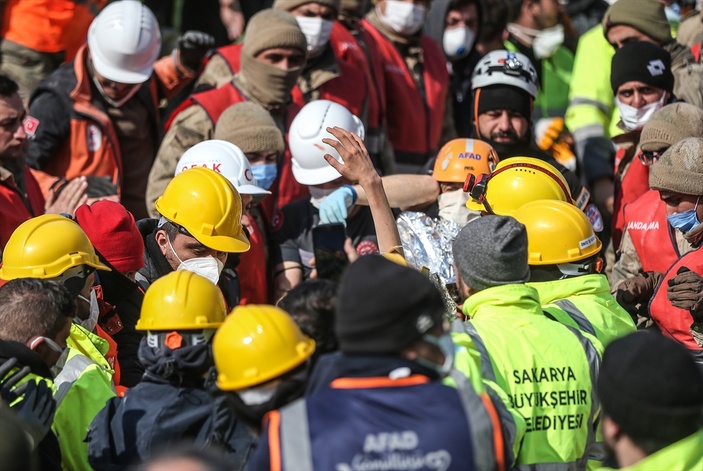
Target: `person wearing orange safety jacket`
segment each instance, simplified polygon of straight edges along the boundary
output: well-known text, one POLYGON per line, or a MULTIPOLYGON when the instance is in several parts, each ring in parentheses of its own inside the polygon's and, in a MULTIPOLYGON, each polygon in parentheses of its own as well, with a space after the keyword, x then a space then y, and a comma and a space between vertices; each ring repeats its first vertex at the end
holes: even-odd
POLYGON ((528 263, 530 267, 530 279, 528 285, 536 289, 546 316, 594 336, 605 346, 615 339, 635 331, 635 325, 629 313, 619 306, 612 294, 606 277, 599 273, 601 242, 596 236, 586 216, 572 204, 556 200, 537 200, 521 206, 514 214, 516 220, 525 225, 528 237, 528 263))
POLYGON ((462 310, 469 320, 463 324, 470 340, 464 345, 479 359, 482 376, 498 385, 510 399, 510 405, 524 417, 526 430, 516 461, 517 469, 585 469, 589 461, 604 459, 597 437, 600 407, 595 388, 603 346, 596 338, 575 328, 552 321, 543 312, 537 290, 526 284, 530 276, 527 235, 524 226, 511 217, 488 215, 476 219, 462 229, 453 242, 454 263, 457 269, 457 283, 462 296, 467 297, 462 310))
POLYGON ((63 178, 70 180, 80 176, 96 177, 109 180, 110 194, 117 194, 126 208, 138 218, 146 217, 144 198, 147 179, 161 135, 159 100, 172 97, 193 78, 212 38, 204 33, 189 32, 184 35, 173 55, 157 60, 161 45, 159 26, 154 14, 140 2, 132 0, 111 2, 91 24, 87 44, 81 47, 74 61, 59 68, 39 85, 30 98, 27 131, 29 138, 27 160, 45 195, 56 181, 63 178))
POLYGON ((115 342, 97 325, 99 313, 97 298, 92 288, 95 270, 110 270, 100 262, 89 239, 77 223, 63 216, 47 214, 33 218, 20 225, 10 238, 3 254, 3 263, 0 269, 0 279, 6 281, 21 278, 40 278, 61 282, 76 299, 76 317, 70 327, 70 332, 66 343, 68 347, 57 361, 59 371, 54 380, 57 408, 52 428, 59 438, 63 469, 90 469, 87 459, 87 444, 83 442, 87 428, 94 417, 108 399, 115 396, 115 388, 113 378, 116 355, 115 342))
POLYGON ((701 339, 700 308, 695 301, 702 285, 695 285, 696 277, 692 274, 701 273, 700 246, 703 239, 703 206, 699 203, 703 192, 703 138, 687 138, 671 146, 650 169, 650 187, 658 192, 665 206, 665 214, 672 231, 682 234, 686 244, 686 251, 671 265, 660 271, 646 271, 625 280, 616 286, 618 301, 628 309, 639 305, 649 308, 649 316, 663 333, 687 347, 694 355, 699 363, 703 363, 703 348, 701 339))
MULTIPOLYGON (((251 101, 265 108, 271 115, 280 131, 285 134, 293 118, 299 109, 291 100, 291 92, 303 70, 307 49, 306 39, 292 15, 282 11, 266 9, 254 15, 247 26, 246 37, 241 48, 242 69, 228 82, 219 88, 194 93, 173 112, 167 125, 168 129, 159 149, 149 177, 150 196, 158 194, 158 186, 164 187, 173 176, 178 160, 187 149, 200 142, 212 138, 221 114, 232 105, 247 101, 251 101)), ((275 196, 268 199, 263 206, 267 223, 271 226, 276 226, 279 203, 293 200, 305 194, 292 176, 290 158, 288 154, 279 156, 276 167, 277 178, 269 188, 275 196)))
POLYGON ((98 12, 107 4, 107 0, 91 0, 80 2, 69 0, 47 0, 32 2, 17 0, 3 1, 0 10, 2 20, 0 50, 0 71, 9 76, 20 84, 20 93, 25 102, 38 83, 62 64, 73 60, 77 51, 83 43, 90 24, 98 12))
POLYGON ((394 152, 397 171, 391 173, 416 173, 432 159, 441 145, 457 135, 454 129, 452 107, 448 106, 449 80, 445 55, 435 40, 421 31, 431 2, 427 0, 402 1, 396 0, 374 0, 375 6, 361 22, 361 27, 373 40, 373 46, 379 51, 384 63, 382 84, 385 88, 386 112, 388 119, 388 137, 394 152))
POLYGON ((401 463, 419 462, 446 470, 501 470, 510 468, 513 463, 510 435, 504 428, 496 405, 485 390, 475 388, 464 375, 452 367, 455 348, 443 318, 445 308, 440 293, 428 279, 413 269, 401 266, 378 255, 367 255, 351 265, 341 281, 335 327, 341 350, 338 366, 339 376, 327 387, 267 415, 259 443, 250 460, 250 469, 315 470, 352 469, 363 464, 374 469, 399 468, 401 463), (449 375, 457 382, 457 388, 446 386, 441 380, 449 375))

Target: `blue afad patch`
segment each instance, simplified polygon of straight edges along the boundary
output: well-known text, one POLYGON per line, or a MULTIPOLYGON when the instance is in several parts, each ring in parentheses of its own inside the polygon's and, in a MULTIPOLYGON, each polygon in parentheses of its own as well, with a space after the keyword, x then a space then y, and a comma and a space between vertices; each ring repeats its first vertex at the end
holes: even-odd
POLYGON ((604 229, 602 217, 600 213, 595 204, 591 203, 586 207, 584 211, 588 218, 593 228, 594 232, 600 232, 604 229))

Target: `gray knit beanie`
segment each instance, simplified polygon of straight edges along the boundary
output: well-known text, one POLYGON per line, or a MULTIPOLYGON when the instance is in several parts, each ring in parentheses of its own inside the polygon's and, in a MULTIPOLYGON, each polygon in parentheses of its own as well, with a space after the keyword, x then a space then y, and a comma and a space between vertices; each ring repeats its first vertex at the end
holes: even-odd
POLYGON ((694 137, 682 140, 670 147, 650 169, 649 184, 651 189, 669 191, 681 194, 698 196, 703 194, 703 139, 694 137))
POLYGON ((603 18, 602 23, 606 37, 610 28, 616 25, 626 25, 634 28, 655 40, 660 45, 665 45, 672 41, 670 26, 665 14, 665 7, 661 0, 618 0, 607 10, 603 18))
POLYGON ((282 154, 285 148, 282 134, 270 114, 261 106, 252 102, 242 102, 229 107, 220 115, 215 129, 214 138, 230 142, 238 146, 244 153, 273 152, 282 154))
POLYGON ((459 233, 455 239, 452 245, 454 260, 460 276, 469 287, 478 291, 500 285, 524 283, 529 280, 530 272, 528 264, 528 251, 527 234, 525 226, 512 217, 504 216, 487 215, 476 219, 467 224, 459 233))
POLYGON ((245 37, 242 48, 242 54, 247 54, 251 57, 255 57, 266 49, 291 47, 307 53, 307 44, 306 39, 294 17, 285 11, 266 9, 258 12, 250 19, 245 31, 245 37))
POLYGON ((300 6, 310 3, 315 3, 323 5, 328 6, 334 9, 335 13, 339 12, 340 6, 340 0, 276 0, 273 6, 274 9, 281 10, 290 11, 300 6))
POLYGON ((641 149, 645 151, 662 151, 682 140, 689 137, 698 137, 703 138, 703 110, 695 105, 680 102, 665 106, 653 114, 642 130, 639 143, 641 149))

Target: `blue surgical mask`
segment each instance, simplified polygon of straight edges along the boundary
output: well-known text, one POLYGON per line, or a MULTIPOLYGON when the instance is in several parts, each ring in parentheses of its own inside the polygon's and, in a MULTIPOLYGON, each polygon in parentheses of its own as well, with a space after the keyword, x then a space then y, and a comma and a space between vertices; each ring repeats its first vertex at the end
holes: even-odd
POLYGON ((277 167, 275 163, 271 163, 269 164, 259 165, 255 165, 251 167, 253 175, 257 182, 257 186, 264 189, 268 190, 273 183, 277 175, 277 167))
POLYGON ((696 210, 698 205, 698 199, 694 208, 667 216, 668 221, 671 225, 685 234, 689 232, 700 224, 697 218, 696 210))

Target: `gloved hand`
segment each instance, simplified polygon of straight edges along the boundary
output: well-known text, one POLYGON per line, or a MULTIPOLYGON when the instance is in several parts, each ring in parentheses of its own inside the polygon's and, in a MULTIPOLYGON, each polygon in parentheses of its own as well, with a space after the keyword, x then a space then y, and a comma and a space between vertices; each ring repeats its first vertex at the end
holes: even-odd
POLYGON ((690 312, 695 320, 699 321, 703 321, 703 277, 697 273, 692 271, 686 267, 680 267, 675 277, 668 280, 667 296, 673 306, 690 312))
POLYGON ((559 117, 555 117, 551 118, 540 118, 535 125, 535 141, 540 149, 547 150, 551 148, 553 144, 557 141, 564 128, 564 119, 559 117))
POLYGON ((18 362, 16 358, 10 358, 0 366, 0 399, 8 405, 12 403, 21 396, 26 388, 25 384, 21 385, 19 388, 13 389, 18 382, 27 376, 30 372, 30 368, 26 366, 8 375, 11 370, 16 367, 18 362))
POLYGON ((635 313, 648 317, 645 312, 649 301, 653 295, 656 287, 664 276, 659 272, 646 272, 632 278, 625 280, 619 287, 616 293, 616 300, 622 307, 632 314, 635 313))
POLYGON ((344 185, 331 193, 320 203, 319 214, 321 224, 338 223, 343 223, 346 227, 346 219, 348 216, 348 212, 356 202, 357 196, 356 192, 352 186, 348 185, 344 185))
POLYGON ((177 45, 181 64, 192 71, 198 71, 204 58, 205 58, 209 50, 214 47, 215 41, 213 36, 204 32, 198 31, 188 31, 179 38, 177 45))
POLYGON ((53 397, 53 392, 44 380, 38 382, 31 380, 25 383, 27 386, 23 400, 12 407, 18 418, 21 420, 26 431, 33 441, 33 448, 46 436, 52 424, 56 408, 56 403, 53 397))

